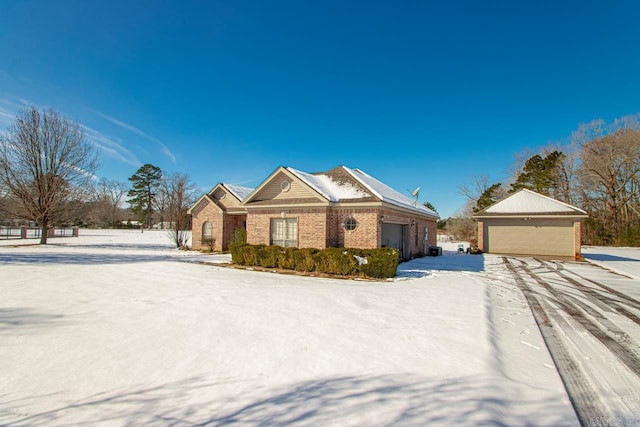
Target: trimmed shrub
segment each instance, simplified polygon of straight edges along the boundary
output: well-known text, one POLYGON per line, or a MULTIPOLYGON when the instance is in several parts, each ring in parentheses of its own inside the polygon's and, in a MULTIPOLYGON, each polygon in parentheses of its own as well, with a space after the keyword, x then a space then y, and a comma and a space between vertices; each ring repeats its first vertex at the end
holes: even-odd
POLYGON ((350 251, 344 248, 327 248, 317 253, 314 257, 316 261, 316 269, 318 272, 343 275, 358 275, 358 262, 350 251))
POLYGON ((245 265, 244 254, 244 250, 242 249, 246 244, 246 231, 243 227, 235 231, 231 238, 229 245, 229 250, 232 256, 232 262, 241 265, 245 265))
POLYGON ((312 272, 316 270, 316 264, 314 258, 314 256, 319 250, 312 248, 303 248, 299 249, 294 249, 294 267, 296 271, 307 272, 312 272))
POLYGON ((257 262, 259 266, 266 268, 274 268, 278 267, 278 259, 279 253, 283 248, 279 246, 263 246, 258 249, 257 254, 257 262))
POLYGON ((233 249, 231 249, 232 257, 232 261, 240 265, 251 266, 259 266, 260 250, 266 246, 264 245, 233 245, 233 249))
POLYGON ((231 255, 232 262, 239 265, 245 265, 244 261, 243 250, 244 244, 231 244, 230 243, 229 248, 231 255))
POLYGON ((376 249, 362 250, 360 257, 361 256, 367 259, 367 263, 360 265, 360 271, 366 276, 376 278, 386 278, 395 277, 400 257, 399 249, 387 248, 382 248, 380 249, 376 249))
POLYGON ((294 270, 295 268, 295 254, 296 248, 290 248, 292 247, 284 248, 280 247, 278 254, 277 263, 279 268, 294 270))
POLYGON ((246 244, 246 238, 247 236, 246 229, 242 228, 240 228, 235 231, 231 237, 230 241, 230 245, 235 245, 239 244, 243 245, 246 244))
POLYGON ((285 248, 277 246, 235 244, 230 246, 233 262, 240 265, 257 266, 268 268, 294 269, 301 272, 314 272, 351 276, 363 276, 375 278, 386 278, 395 276, 400 257, 399 250, 390 248, 372 249, 361 249, 329 248, 322 250, 310 248, 285 248))

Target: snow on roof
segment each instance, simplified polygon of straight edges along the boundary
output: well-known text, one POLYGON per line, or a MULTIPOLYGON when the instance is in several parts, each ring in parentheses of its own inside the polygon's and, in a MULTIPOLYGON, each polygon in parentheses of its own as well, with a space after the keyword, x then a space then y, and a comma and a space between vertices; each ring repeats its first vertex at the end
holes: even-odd
POLYGON ((421 204, 417 203, 416 199, 411 198, 395 190, 359 169, 351 169, 345 166, 341 166, 374 194, 383 201, 397 206, 417 211, 424 214, 438 217, 438 214, 421 204))
POLYGON ((311 174, 297 170, 293 168, 287 167, 286 169, 295 175, 304 182, 330 201, 335 202, 346 199, 359 199, 368 197, 370 195, 350 183, 342 183, 334 181, 331 177, 323 174, 311 174))
MULTIPOLYGON (((432 216, 438 216, 438 214, 421 204, 416 202, 416 200, 404 195, 358 169, 351 169, 342 165, 342 168, 361 184, 382 201, 396 206, 412 210, 432 216)), ((330 201, 335 202, 346 199, 356 199, 370 197, 368 194, 352 184, 335 182, 330 176, 322 174, 311 174, 287 167, 287 170, 294 174, 330 201)))
POLYGON ((484 210, 483 213, 506 214, 524 214, 575 213, 587 214, 584 210, 578 208, 565 203, 540 194, 527 189, 522 189, 484 210))
POLYGON ((224 187, 228 189, 233 195, 241 201, 241 202, 245 200, 246 198, 254 189, 252 188, 229 184, 223 183, 224 187))

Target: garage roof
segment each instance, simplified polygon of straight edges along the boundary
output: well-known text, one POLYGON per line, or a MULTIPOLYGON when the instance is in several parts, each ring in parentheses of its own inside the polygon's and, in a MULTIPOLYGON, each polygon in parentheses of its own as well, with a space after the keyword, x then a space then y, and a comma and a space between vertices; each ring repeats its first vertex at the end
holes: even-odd
POLYGON ((509 216, 528 215, 570 215, 587 216, 586 212, 579 208, 535 192, 527 189, 522 189, 485 209, 477 213, 474 217, 498 216, 511 215, 509 216))

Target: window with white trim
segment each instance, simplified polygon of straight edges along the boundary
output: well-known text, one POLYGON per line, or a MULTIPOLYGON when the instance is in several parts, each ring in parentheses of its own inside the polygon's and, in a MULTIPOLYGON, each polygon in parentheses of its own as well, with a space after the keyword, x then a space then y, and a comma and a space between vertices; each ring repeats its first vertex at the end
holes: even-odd
POLYGON ((297 247, 297 218, 271 218, 271 240, 270 244, 285 247, 297 247))
POLYGON ((209 221, 205 221, 202 226, 202 241, 207 241, 212 239, 212 225, 209 221))
POLYGON ((352 217, 349 217, 344 223, 343 225, 346 231, 354 231, 358 226, 359 225, 356 219, 352 217))

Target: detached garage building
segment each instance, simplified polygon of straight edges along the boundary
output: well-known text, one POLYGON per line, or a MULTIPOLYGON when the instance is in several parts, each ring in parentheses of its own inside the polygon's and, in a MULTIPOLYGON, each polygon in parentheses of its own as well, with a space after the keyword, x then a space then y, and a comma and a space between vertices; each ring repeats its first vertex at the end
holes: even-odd
POLYGON ((552 256, 576 258, 581 258, 581 244, 580 240, 582 219, 587 217, 586 212, 581 209, 529 190, 523 189, 511 195, 474 215, 477 222, 478 246, 482 251, 490 253, 514 255, 552 256))

